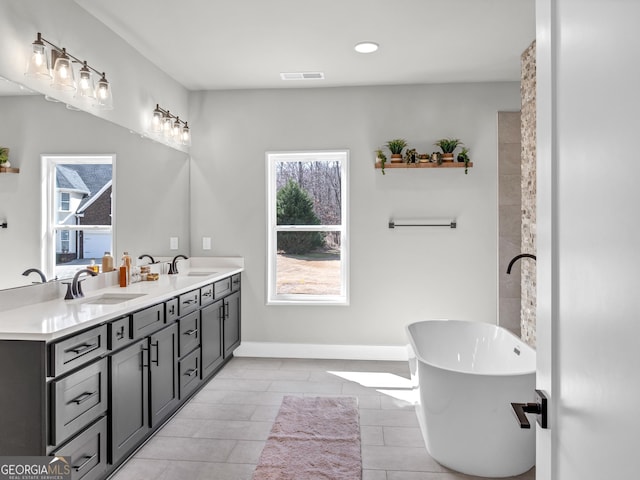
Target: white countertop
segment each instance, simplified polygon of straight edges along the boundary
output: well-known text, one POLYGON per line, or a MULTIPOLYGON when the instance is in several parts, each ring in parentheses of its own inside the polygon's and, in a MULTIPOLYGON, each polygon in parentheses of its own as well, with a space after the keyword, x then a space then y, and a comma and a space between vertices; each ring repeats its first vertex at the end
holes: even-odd
POLYGON ((28 305, 0 312, 0 339, 13 340, 51 341, 56 339, 149 306, 240 272, 245 268, 241 266, 215 266, 215 272, 213 267, 203 265, 198 268, 194 266, 176 275, 160 275, 159 280, 138 282, 126 287, 113 286, 88 292, 84 298, 72 300, 57 299, 28 305), (115 304, 90 304, 91 300, 106 294, 142 294, 141 296, 115 304), (196 276, 188 274, 198 272, 196 276))

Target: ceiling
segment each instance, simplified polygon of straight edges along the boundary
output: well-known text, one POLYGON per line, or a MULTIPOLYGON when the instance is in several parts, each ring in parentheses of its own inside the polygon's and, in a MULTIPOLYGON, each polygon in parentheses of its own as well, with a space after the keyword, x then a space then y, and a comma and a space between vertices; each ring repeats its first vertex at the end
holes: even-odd
POLYGON ((351 86, 503 81, 518 81, 520 77, 520 55, 535 38, 535 0, 170 0, 75 0, 85 9, 169 75, 190 90, 351 86), (285 81, 280 79, 280 72, 324 72, 325 80, 285 81), (356 43, 366 40, 380 44, 379 50, 372 54, 358 54, 353 48, 356 43))

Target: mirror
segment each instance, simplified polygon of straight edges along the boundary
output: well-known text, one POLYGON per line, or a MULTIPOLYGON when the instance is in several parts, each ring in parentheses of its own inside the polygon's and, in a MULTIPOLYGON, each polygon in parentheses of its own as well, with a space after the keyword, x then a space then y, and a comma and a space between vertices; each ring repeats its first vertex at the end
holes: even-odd
POLYGON ((42 268, 42 188, 43 176, 42 155, 115 154, 114 175, 114 257, 117 264, 124 250, 128 251, 134 259, 143 253, 171 257, 178 253, 189 254, 189 155, 132 133, 126 129, 85 112, 67 109, 63 103, 45 101, 41 94, 16 95, 17 91, 7 91, 5 86, 0 91, 0 146, 10 147, 10 166, 20 168, 19 173, 0 173, 0 223, 7 222, 7 228, 0 229, 0 290, 29 285, 39 279, 35 273, 25 277, 21 273, 29 268, 42 268), (173 236, 179 239, 179 250, 170 250, 170 240, 173 236))

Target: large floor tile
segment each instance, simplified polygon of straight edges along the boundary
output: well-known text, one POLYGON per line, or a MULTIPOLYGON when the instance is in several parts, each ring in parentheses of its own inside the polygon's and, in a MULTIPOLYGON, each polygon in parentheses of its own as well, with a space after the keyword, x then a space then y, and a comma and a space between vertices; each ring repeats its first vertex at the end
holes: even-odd
POLYGON ((362 460, 364 469, 405 471, 424 472, 442 472, 447 470, 430 457, 425 448, 409 447, 380 446, 362 445, 362 460))
POLYGON ((235 446, 236 440, 227 440, 203 438, 195 438, 173 437, 155 436, 136 454, 136 458, 164 460, 178 460, 212 462, 224 462, 235 446))

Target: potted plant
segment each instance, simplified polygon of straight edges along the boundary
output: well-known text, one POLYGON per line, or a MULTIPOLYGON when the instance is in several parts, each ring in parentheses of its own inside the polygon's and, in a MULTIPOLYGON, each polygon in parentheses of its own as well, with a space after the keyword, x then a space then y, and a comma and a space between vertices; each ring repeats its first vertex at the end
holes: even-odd
POLYGON ((465 168, 465 174, 469 173, 468 172, 468 166, 470 159, 468 153, 469 155, 469 149, 465 147, 463 147, 461 151, 458 155, 457 158, 458 162, 464 162, 465 168))
POLYGON ((417 157, 417 153, 416 149, 407 149, 405 156, 406 163, 416 163, 417 157))
POLYGON ((376 152, 377 160, 375 161, 381 163, 381 170, 383 175, 385 174, 385 170, 384 170, 387 159, 386 155, 384 153, 381 149, 377 149, 376 152))
POLYGON ((402 139, 394 139, 387 142, 386 146, 390 150, 391 154, 391 163, 402 163, 402 151, 407 145, 406 140, 402 139))
POLYGON ((9 154, 9 148, 5 147, 0 147, 0 167, 9 167, 10 165, 8 158, 9 154))
POLYGON ((455 138, 442 138, 433 144, 441 148, 442 152, 442 161, 447 162, 454 162, 454 150, 460 145, 462 145, 462 143, 459 139, 455 138))

